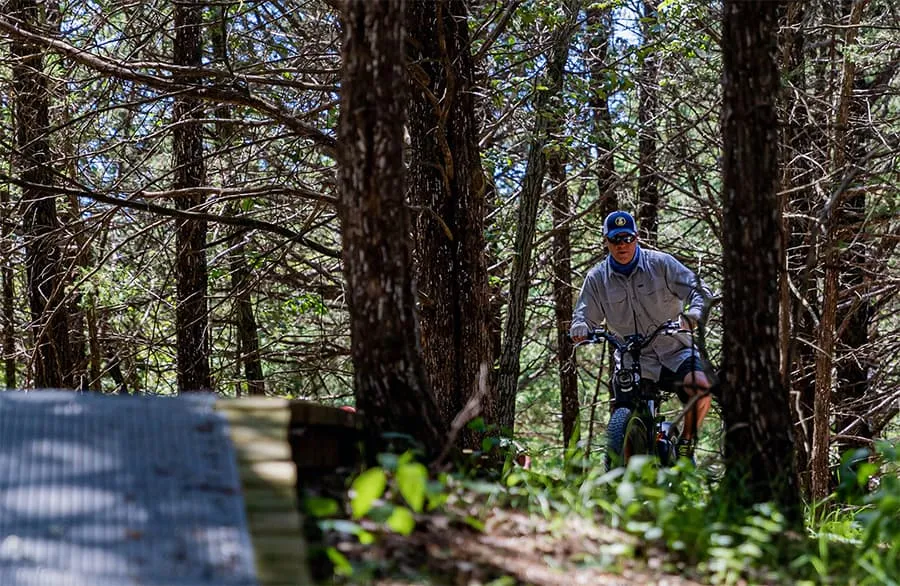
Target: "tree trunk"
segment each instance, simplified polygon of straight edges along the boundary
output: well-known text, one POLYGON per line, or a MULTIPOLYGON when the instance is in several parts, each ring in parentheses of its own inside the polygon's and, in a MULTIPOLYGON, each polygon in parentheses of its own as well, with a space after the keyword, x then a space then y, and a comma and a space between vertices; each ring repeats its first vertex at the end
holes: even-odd
POLYGON ((838 285, 839 268, 838 263, 838 240, 843 237, 836 211, 842 207, 841 201, 852 179, 852 172, 848 167, 848 133, 853 87, 856 75, 856 67, 850 49, 855 43, 857 29, 865 2, 856 2, 847 17, 848 21, 844 42, 844 55, 835 129, 833 169, 842 180, 825 206, 822 214, 825 234, 822 244, 825 276, 823 299, 817 344, 816 375, 816 389, 813 426, 813 442, 810 465, 811 475, 811 496, 814 502, 822 501, 830 492, 829 451, 831 436, 831 398, 832 394, 838 285))
MULTIPOLYGON (((837 243, 827 236, 823 245, 826 250, 824 258, 825 275, 821 317, 817 342, 818 354, 816 361, 816 387, 813 414, 813 436, 810 457, 810 496, 813 502, 821 503, 829 493, 830 477, 828 469, 830 437, 830 420, 834 339, 838 273, 836 248, 837 243)), ((832 229, 827 229, 828 234, 832 233, 832 229)))
POLYGON ((813 184, 817 172, 812 162, 814 129, 807 106, 806 59, 805 53, 806 37, 804 28, 805 8, 803 3, 783 4, 782 64, 787 82, 783 91, 783 116, 781 160, 784 200, 782 204, 786 247, 783 260, 783 272, 780 281, 781 302, 780 315, 782 384, 789 390, 795 441, 795 451, 800 487, 805 493, 809 490, 808 465, 812 439, 812 420, 815 391, 815 360, 813 352, 814 324, 811 306, 817 306, 817 293, 814 275, 814 259, 812 242, 815 238, 814 223, 810 221, 815 199, 813 184), (797 293, 791 293, 791 280, 797 293))
MULTIPOLYGON (((236 358, 238 377, 245 378, 249 395, 265 395, 265 385, 259 348, 258 328, 251 295, 252 272, 246 256, 244 241, 245 230, 234 226, 228 242, 229 250, 228 259, 235 328, 236 358)), ((237 166, 232 164, 230 153, 234 136, 234 126, 230 121, 233 114, 231 106, 223 104, 216 107, 216 140, 219 148, 224 152, 223 177, 222 182, 225 187, 231 186, 232 170, 237 166)), ((218 7, 217 18, 212 25, 210 35, 214 57, 219 64, 230 70, 227 42, 228 21, 226 7, 218 7)), ((226 209, 226 215, 235 216, 240 212, 240 201, 231 200, 226 209)), ((238 381, 236 394, 240 395, 241 385, 238 381)))
POLYGON ((245 246, 241 241, 244 233, 237 231, 231 240, 231 251, 229 255, 229 265, 231 277, 231 289, 235 304, 234 312, 236 328, 238 364, 243 364, 243 375, 247 383, 247 389, 250 395, 265 395, 265 383, 260 353, 258 328, 251 297, 251 274, 245 252, 245 246))
POLYGON ((653 29, 656 25, 657 13, 656 0, 643 0, 643 16, 641 26, 645 54, 641 64, 638 108, 639 136, 638 190, 639 212, 638 223, 642 239, 655 245, 658 233, 659 195, 659 181, 657 169, 657 144, 659 140, 656 118, 658 114, 658 103, 657 90, 659 67, 658 59, 654 45, 656 41, 653 29))
MULTIPOLYGON (((209 358, 209 344, 207 291, 208 279, 206 253, 207 222, 203 220, 179 220, 177 224, 176 254, 177 288, 176 325, 177 329, 177 382, 179 392, 194 391, 209 391, 212 387, 209 358)), ((202 186, 205 182, 205 166, 202 139, 202 122, 203 112, 201 103, 191 99, 177 98, 174 105, 173 154, 175 190, 202 186)), ((194 0, 175 3, 175 19, 174 64, 181 66, 199 68, 202 64, 202 4, 194 0)), ((178 196, 175 202, 177 210, 194 210, 205 202, 202 195, 178 196)), ((175 73, 185 82, 191 81, 191 77, 183 73, 175 73)))
POLYGON ((407 90, 403 64, 404 8, 403 0, 387 0, 375 3, 368 0, 349 0, 345 12, 342 70, 338 182, 344 269, 347 285, 356 404, 365 421, 370 444, 375 450, 383 443, 385 432, 402 432, 420 441, 428 457, 437 455, 445 442, 446 428, 428 382, 419 344, 419 329, 415 310, 416 296, 411 264, 410 220, 404 197, 403 139, 407 90))
MULTIPOLYGON (((882 96, 866 88, 865 72, 857 72, 853 66, 854 77, 852 87, 841 98, 848 100, 847 115, 844 125, 837 125, 837 131, 843 131, 844 174, 856 175, 851 187, 856 187, 853 194, 844 198, 840 213, 835 218, 841 241, 850 243, 842 253, 838 263, 841 268, 839 305, 836 318, 837 326, 835 416, 836 431, 840 435, 874 439, 876 432, 870 422, 864 400, 869 391, 869 373, 873 365, 867 346, 869 342, 869 328, 874 313, 868 295, 871 278, 867 276, 871 266, 870 253, 872 246, 863 230, 867 214, 867 208, 865 183, 870 179, 862 174, 865 156, 871 133, 865 122, 873 102, 882 96), (870 96, 866 99, 853 94, 861 90, 870 96)), ((844 12, 850 22, 845 42, 845 52, 855 43, 856 28, 862 16, 863 3, 854 4, 844 0, 844 12)), ((839 441, 839 451, 868 446, 856 440, 843 441, 839 441)), ((848 59, 848 65, 854 63, 848 59)), ((851 73, 845 69, 845 75, 851 73)))
POLYGON ((608 60, 610 39, 613 33, 612 9, 608 8, 598 8, 593 6, 587 10, 587 18, 590 34, 587 66, 590 72, 592 93, 588 101, 591 108, 593 122, 592 127, 593 140, 598 152, 596 171, 601 220, 607 215, 619 208, 618 198, 616 193, 615 148, 612 117, 609 105, 609 96, 615 89, 610 81, 608 60))
MULTIPOLYGON (((614 68, 609 62, 609 53, 610 41, 614 34, 613 11, 610 7, 599 8, 593 4, 587 11, 587 21, 589 29, 589 49, 587 66, 590 72, 592 92, 588 102, 592 111, 592 124, 591 129, 593 140, 598 152, 597 163, 597 175, 599 218, 593 220, 596 225, 601 225, 607 215, 620 208, 619 200, 616 190, 618 183, 616 174, 615 157, 616 144, 614 139, 612 116, 609 103, 609 96, 617 89, 611 81, 610 71, 614 68)), ((599 379, 591 402, 588 444, 589 450, 593 427, 595 412, 601 384, 599 379)), ((613 360, 613 349, 609 346, 604 359, 612 366, 613 360)), ((608 401, 610 415, 615 410, 614 400, 608 401)))
POLYGON ((514 429, 515 407, 520 365, 519 359, 525 328, 525 311, 531 279, 531 258, 535 232, 538 204, 541 196, 546 164, 544 149, 549 138, 548 129, 554 116, 558 115, 554 109, 563 107, 559 98, 562 88, 564 69, 580 6, 578 0, 567 0, 564 6, 566 19, 555 32, 547 60, 547 72, 538 86, 545 89, 538 89, 535 101, 535 122, 529 147, 527 163, 519 205, 513 260, 510 278, 510 295, 499 368, 498 388, 499 404, 499 421, 501 433, 512 435, 514 429))
POLYGON ((778 2, 727 0, 724 5, 722 49, 724 63, 722 129, 724 139, 723 178, 724 289, 723 294, 723 364, 725 373, 722 408, 726 429, 725 441, 726 479, 722 489, 727 497, 741 505, 772 501, 780 505, 791 523, 800 523, 802 510, 794 472, 793 445, 787 393, 779 377, 778 282, 782 251, 777 190, 778 176, 778 128, 775 102, 779 88, 779 72, 775 58, 778 2))
MULTIPOLYGON (((485 198, 487 183, 479 152, 473 100, 473 70, 465 6, 460 0, 441 0, 427 2, 411 1, 407 6, 408 44, 408 66, 411 76, 408 129, 410 137, 408 197, 417 212, 415 224, 416 283, 419 291, 423 359, 444 420, 450 423, 469 401, 480 395, 479 371, 492 366, 489 327, 490 312, 484 236, 485 198)), ((491 402, 492 392, 477 400, 487 421, 494 421, 496 408, 491 402)), ((477 448, 480 443, 476 434, 464 432, 461 438, 466 447, 477 448)))
MULTIPOLYGON (((99 341, 96 336, 96 294, 90 289, 73 288, 68 304, 70 346, 73 359, 73 384, 78 390, 85 391, 99 388, 101 376, 101 366, 99 341)), ((68 259, 72 267, 78 267, 78 271, 66 271, 67 284, 71 285, 75 275, 79 273, 88 273, 93 267, 92 241, 85 230, 75 229, 68 231, 68 259)), ((85 216, 82 203, 76 193, 70 193, 61 203, 59 214, 61 224, 77 227, 85 216)), ((77 148, 70 133, 66 132, 59 147, 66 162, 64 170, 65 176, 75 185, 78 181, 77 163, 78 159, 77 148)), ((68 103, 64 108, 64 128, 73 121, 68 103)), ((58 35, 60 23, 56 22, 55 31, 58 35)), ((57 82, 57 92, 61 83, 57 82)))
MULTIPOLYGON (((868 296, 871 278, 866 275, 870 264, 869 252, 870 246, 859 232, 863 225, 866 213, 866 197, 864 190, 845 201, 840 218, 844 230, 852 232, 849 236, 850 247, 842 254, 838 263, 843 269, 840 276, 840 288, 844 293, 837 311, 836 322, 838 334, 835 405, 835 429, 839 435, 874 439, 879 430, 875 429, 869 421, 865 399, 869 392, 869 375, 873 368, 873 361, 866 347, 870 343, 869 331, 873 315, 872 305, 868 296)), ((839 452, 854 448, 869 447, 858 441, 842 441, 839 442, 839 452)))
MULTIPOLYGON (((13 265, 10 234, 13 226, 12 222, 3 222, 2 234, 4 247, 0 253, 3 259, 2 264, 2 310, 3 320, 2 347, 4 366, 4 382, 5 388, 17 388, 17 378, 15 354, 16 350, 15 288, 13 265)), ((2 209, 4 218, 11 218, 10 194, 8 190, 2 189, 0 193, 0 205, 2 209)))
MULTIPOLYGON (((34 382, 35 388, 74 388, 74 358, 71 352, 59 238, 60 230, 55 195, 43 188, 54 184, 48 133, 50 127, 47 79, 43 72, 42 49, 23 40, 12 43, 11 51, 14 62, 12 69, 18 171, 22 182, 23 233, 26 245, 26 266, 31 322, 35 350, 34 363, 35 373, 34 382)), ((9 14, 29 27, 40 28, 39 8, 33 0, 12 0, 8 6, 9 14)))
POLYGON ((552 214, 553 218, 552 257, 554 309, 556 320, 557 358, 559 371, 560 391, 563 431, 563 446, 569 447, 580 413, 574 346, 568 335, 573 306, 570 233, 569 224, 572 217, 570 199, 566 181, 565 163, 566 159, 560 147, 551 150, 547 158, 547 168, 549 177, 554 186, 552 192, 552 214))

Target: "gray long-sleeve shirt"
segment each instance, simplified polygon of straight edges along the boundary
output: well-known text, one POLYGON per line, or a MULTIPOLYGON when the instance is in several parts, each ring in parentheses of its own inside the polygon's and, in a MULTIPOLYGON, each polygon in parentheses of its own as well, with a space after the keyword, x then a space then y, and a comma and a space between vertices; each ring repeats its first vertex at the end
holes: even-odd
MULTIPOLYGON (((637 265, 628 276, 615 272, 607 258, 591 269, 586 276, 573 316, 570 332, 573 336, 582 336, 606 323, 606 327, 621 337, 636 333, 648 335, 664 322, 677 319, 683 310, 692 315, 700 316, 705 298, 712 296, 710 290, 693 272, 672 256, 661 252, 641 249, 637 265)), ((658 336, 650 347, 661 359, 690 344, 689 338, 680 336, 658 336)))

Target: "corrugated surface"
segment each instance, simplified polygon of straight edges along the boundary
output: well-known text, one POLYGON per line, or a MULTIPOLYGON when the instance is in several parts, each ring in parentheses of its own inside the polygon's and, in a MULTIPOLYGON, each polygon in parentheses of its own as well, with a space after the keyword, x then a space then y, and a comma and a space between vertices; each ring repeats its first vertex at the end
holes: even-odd
POLYGON ((104 396, 57 391, 0 392, 0 586, 128 586, 256 586, 252 554, 234 452, 224 419, 213 410, 213 396, 183 396, 175 398, 104 396))

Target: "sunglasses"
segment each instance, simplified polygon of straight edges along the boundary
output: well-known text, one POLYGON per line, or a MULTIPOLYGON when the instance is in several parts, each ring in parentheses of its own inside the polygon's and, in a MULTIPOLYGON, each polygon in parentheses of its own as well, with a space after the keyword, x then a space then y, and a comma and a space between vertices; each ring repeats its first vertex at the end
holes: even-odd
POLYGON ((636 240, 636 235, 621 235, 613 238, 608 239, 609 242, 613 244, 630 244, 636 240))

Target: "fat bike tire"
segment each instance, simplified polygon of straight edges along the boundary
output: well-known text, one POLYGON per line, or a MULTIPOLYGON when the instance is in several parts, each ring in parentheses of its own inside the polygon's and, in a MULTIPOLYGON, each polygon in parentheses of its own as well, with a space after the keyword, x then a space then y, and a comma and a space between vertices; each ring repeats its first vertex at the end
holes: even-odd
POLYGON ((626 407, 622 407, 615 410, 610 418, 609 424, 607 428, 607 448, 605 461, 607 471, 627 465, 630 456, 642 454, 653 454, 653 448, 648 441, 649 433, 646 421, 631 409, 626 407))

